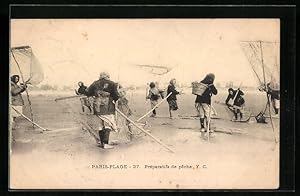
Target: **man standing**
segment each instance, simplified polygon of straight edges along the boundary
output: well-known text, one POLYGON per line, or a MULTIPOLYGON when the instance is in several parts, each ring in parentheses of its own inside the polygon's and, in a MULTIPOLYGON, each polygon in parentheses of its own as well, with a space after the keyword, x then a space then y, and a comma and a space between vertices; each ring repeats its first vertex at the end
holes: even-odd
POLYGON ((25 91, 27 87, 26 84, 24 84, 18 85, 19 79, 19 75, 15 75, 11 76, 11 105, 18 111, 17 113, 13 108, 11 111, 11 115, 12 129, 16 129, 16 125, 15 121, 17 117, 21 116, 18 112, 22 113, 23 113, 24 100, 23 99, 21 93, 25 91))
POLYGON ((97 120, 95 120, 95 126, 98 130, 99 135, 100 139, 100 147, 107 149, 113 148, 113 146, 109 145, 109 136, 111 130, 117 130, 116 122, 115 117, 115 102, 119 99, 119 95, 117 89, 117 84, 110 80, 109 74, 103 71, 100 75, 100 79, 96 81, 88 87, 87 92, 87 96, 95 96, 93 106, 94 110, 94 114, 97 120))

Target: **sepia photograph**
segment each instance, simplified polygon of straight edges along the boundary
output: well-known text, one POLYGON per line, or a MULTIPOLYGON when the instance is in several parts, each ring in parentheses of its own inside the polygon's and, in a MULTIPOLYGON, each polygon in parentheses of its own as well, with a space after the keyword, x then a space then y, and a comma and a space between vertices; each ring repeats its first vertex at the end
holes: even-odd
POLYGON ((9 125, 9 189, 26 189, 275 189, 279 189, 280 158, 280 19, 245 18, 227 19, 223 18, 205 19, 157 19, 10 19, 9 78, 10 82, 9 125))

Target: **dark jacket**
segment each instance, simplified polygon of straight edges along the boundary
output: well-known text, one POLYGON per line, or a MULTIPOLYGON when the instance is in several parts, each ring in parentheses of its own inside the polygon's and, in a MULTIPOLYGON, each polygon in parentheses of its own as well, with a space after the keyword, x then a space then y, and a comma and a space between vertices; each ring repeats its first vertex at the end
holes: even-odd
MULTIPOLYGON (((244 91, 239 90, 237 95, 234 101, 234 105, 238 106, 242 106, 245 102, 245 101, 243 97, 240 96, 245 94, 242 92, 244 91)), ((234 99, 235 96, 237 92, 237 90, 230 89, 228 89, 233 91, 233 95, 228 94, 228 95, 225 102, 227 106, 230 106, 229 101, 230 99, 234 99)))
POLYGON ((279 101, 280 97, 280 90, 278 89, 274 89, 271 87, 271 83, 268 83, 267 86, 268 90, 267 88, 267 93, 270 94, 272 99, 278 99, 279 101))
POLYGON ((99 79, 92 84, 88 87, 86 95, 89 96, 93 96, 95 97, 94 102, 94 113, 97 115, 104 115, 115 114, 115 104, 112 102, 115 101, 115 102, 119 99, 119 95, 117 89, 117 84, 112 81, 104 79, 99 79))
POLYGON ((86 95, 87 91, 87 87, 83 85, 79 87, 76 94, 79 95, 86 95))
POLYGON ((216 95, 218 92, 213 83, 213 80, 215 79, 208 77, 210 76, 207 76, 200 82, 205 84, 209 86, 208 87, 201 96, 197 95, 195 102, 198 103, 202 103, 211 104, 211 96, 212 94, 216 95))
POLYGON ((12 105, 17 106, 22 106, 24 105, 24 101, 22 97, 21 93, 25 91, 27 89, 24 87, 22 87, 17 84, 13 82, 11 82, 11 97, 12 105))
POLYGON ((147 98, 151 100, 152 101, 156 101, 160 98, 160 94, 159 90, 155 87, 154 88, 150 88, 149 91, 147 98))
POLYGON ((177 100, 176 94, 177 96, 179 93, 180 92, 176 91, 175 86, 171 84, 169 84, 167 91, 167 96, 171 91, 172 93, 167 99, 167 101, 173 100, 177 100))

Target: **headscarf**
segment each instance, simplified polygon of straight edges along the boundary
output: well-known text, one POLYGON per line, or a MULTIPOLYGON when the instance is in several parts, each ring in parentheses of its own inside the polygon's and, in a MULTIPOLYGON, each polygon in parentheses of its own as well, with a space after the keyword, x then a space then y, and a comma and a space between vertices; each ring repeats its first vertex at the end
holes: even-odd
POLYGON ((170 84, 174 86, 174 81, 176 81, 176 79, 174 78, 170 80, 170 84))
POLYGON ((202 81, 203 83, 208 84, 212 84, 214 82, 215 76, 213 73, 209 73, 209 75, 208 73, 202 81))
POLYGON ((11 81, 15 83, 15 78, 16 78, 20 79, 19 75, 15 75, 11 76, 11 81))
POLYGON ((81 81, 79 81, 78 83, 78 87, 79 85, 80 87, 84 85, 85 84, 81 81))
POLYGON ((233 88, 229 88, 228 90, 228 94, 231 90, 234 94, 234 92, 233 88))
POLYGON ((100 75, 100 79, 109 79, 110 77, 110 75, 106 72, 101 72, 100 75))
POLYGON ((151 82, 149 86, 151 87, 149 88, 154 88, 156 86, 154 82, 151 82))

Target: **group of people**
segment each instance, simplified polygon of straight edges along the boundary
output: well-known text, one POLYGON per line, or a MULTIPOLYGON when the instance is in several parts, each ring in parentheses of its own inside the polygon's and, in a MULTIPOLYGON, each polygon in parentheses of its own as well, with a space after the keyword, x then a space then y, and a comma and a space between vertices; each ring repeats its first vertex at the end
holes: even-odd
MULTIPOLYGON (((176 79, 172 78, 170 82, 167 89, 167 94, 166 96, 169 107, 169 110, 170 118, 173 118, 174 114, 178 109, 177 100, 177 95, 182 94, 182 91, 178 92, 176 89, 176 79)), ((165 95, 164 96, 163 90, 159 89, 158 87, 158 83, 151 82, 149 86, 150 88, 148 93, 146 97, 146 99, 150 99, 151 107, 153 109, 151 117, 155 117, 156 115, 156 111, 155 107, 157 106, 158 102, 158 101, 161 97, 163 99, 165 95)))
MULTIPOLYGON (((216 95, 218 92, 214 84, 215 75, 211 73, 207 74, 205 78, 200 82, 208 86, 207 87, 207 88, 201 96, 197 95, 195 102, 195 106, 198 112, 200 117, 200 121, 201 131, 204 132, 207 125, 211 110, 211 97, 212 95, 216 95)), ((178 95, 182 94, 182 91, 177 91, 176 86, 176 79, 171 79, 167 89, 167 100, 169 107, 169 114, 171 119, 175 118, 174 117, 174 113, 178 110, 177 98, 177 94, 178 95)), ((150 82, 150 88, 147 96, 146 99, 150 99, 151 107, 155 108, 158 103, 158 99, 161 97, 161 93, 154 82, 150 82)), ((153 114, 150 116, 155 117, 156 115, 156 111, 157 110, 153 109, 153 114)))
MULTIPOLYGON (((102 72, 99 79, 91 84, 89 87, 85 86, 83 82, 78 83, 79 89, 74 91, 78 95, 85 95, 80 98, 82 105, 82 111, 85 112, 85 108, 88 108, 88 112, 100 118, 94 122, 94 129, 98 130, 99 138, 98 145, 105 149, 113 148, 113 146, 109 145, 109 138, 111 130, 117 130, 117 124, 115 119, 116 107, 121 108, 121 111, 125 113, 126 116, 130 116, 132 113, 128 106, 128 102, 125 91, 119 84, 110 80, 110 76, 107 72, 102 72)), ((214 84, 215 75, 209 72, 201 82, 207 87, 201 95, 197 95, 195 101, 195 105, 200 117, 200 122, 201 132, 204 132, 206 127, 208 126, 209 121, 212 110, 211 103, 211 98, 213 95, 217 95, 218 91, 214 84)), ((158 89, 158 83, 152 82, 149 84, 150 88, 146 99, 150 99, 151 105, 153 109, 152 118, 157 115, 155 108, 160 98, 166 98, 169 106, 170 119, 174 117, 173 113, 178 110, 177 95, 182 94, 182 91, 177 91, 176 86, 176 79, 171 79, 167 89, 167 95, 164 95, 163 91, 158 89)), ((245 101, 243 97, 244 93, 239 89, 235 90, 229 87, 228 92, 228 96, 225 102, 228 107, 234 114, 234 120, 241 119, 243 118, 243 108, 245 101)), ((18 85, 19 79, 18 75, 11 76, 11 86, 12 104, 21 114, 24 103, 21 93, 25 91, 28 85, 24 84, 18 85)), ((273 99, 279 99, 278 91, 267 90, 273 99)), ((21 115, 12 110, 13 123, 16 117, 21 115)), ((278 109, 274 111, 278 114, 278 109)))

